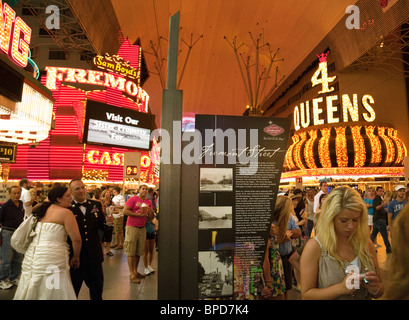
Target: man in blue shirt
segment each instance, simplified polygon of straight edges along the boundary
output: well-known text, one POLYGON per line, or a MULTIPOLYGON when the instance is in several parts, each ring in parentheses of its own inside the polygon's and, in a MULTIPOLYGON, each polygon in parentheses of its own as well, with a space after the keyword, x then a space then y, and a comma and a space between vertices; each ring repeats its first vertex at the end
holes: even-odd
POLYGON ((394 199, 389 203, 388 210, 388 220, 389 230, 392 235, 393 222, 396 218, 400 211, 404 208, 408 201, 406 198, 406 190, 404 186, 403 185, 399 185, 395 187, 396 195, 396 199, 394 199))

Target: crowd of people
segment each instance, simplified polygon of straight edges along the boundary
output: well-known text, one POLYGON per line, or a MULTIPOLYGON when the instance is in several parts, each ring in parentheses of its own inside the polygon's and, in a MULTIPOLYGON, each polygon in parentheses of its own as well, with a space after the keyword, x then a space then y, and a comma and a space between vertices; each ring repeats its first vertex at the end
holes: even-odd
MULTIPOLYGON (((288 292, 294 287, 299 290, 303 299, 347 299, 351 300, 390 299, 409 299, 409 290, 407 273, 409 256, 405 247, 408 241, 409 213, 407 186, 399 185, 390 191, 386 191, 380 186, 367 188, 365 192, 346 186, 332 188, 323 180, 317 188, 297 189, 278 195, 273 213, 269 237, 262 266, 264 285, 261 295, 261 299, 288 299, 288 292), (380 246, 377 242, 378 232, 382 236, 389 262, 386 275, 381 273, 376 253, 380 246)), ((74 178, 68 185, 56 184, 46 190, 37 184, 32 192, 26 179, 9 189, 9 200, 0 206, 1 241, 0 268, 0 289, 7 289, 17 285, 14 299, 76 299, 84 281, 89 290, 91 300, 102 300, 104 278, 102 262, 113 255, 112 250, 122 250, 127 257, 130 283, 140 283, 141 279, 154 272, 152 261, 157 238, 158 224, 158 192, 142 184, 134 195, 123 196, 119 187, 87 190, 83 181, 74 178), (11 237, 20 224, 31 214, 38 219, 34 237, 25 254, 19 253, 11 246, 11 237), (58 286, 49 281, 51 272, 58 272, 58 286), (143 255, 144 273, 137 272, 143 255), (49 270, 51 265, 58 270, 49 270)))
POLYGON ((409 198, 408 186, 398 185, 391 191, 384 192, 383 187, 369 188, 363 192, 349 186, 331 188, 326 181, 321 181, 317 192, 314 187, 303 190, 297 189, 285 193, 282 191, 278 194, 273 215, 269 238, 267 242, 263 268, 264 287, 260 299, 287 299, 289 290, 294 286, 301 294, 302 299, 313 300, 332 300, 409 299, 409 290, 407 273, 409 256, 406 249, 408 237, 409 206, 406 205, 409 198), (381 246, 376 242, 378 233, 382 235, 388 258, 387 273, 381 276, 376 250, 381 246))
POLYGON ((158 224, 157 213, 158 191, 141 184, 135 195, 127 194, 125 199, 119 187, 95 188, 90 192, 82 180, 74 179, 67 185, 56 183, 48 188, 44 188, 38 183, 30 190, 28 179, 22 179, 18 185, 12 186, 9 190, 9 199, 0 206, 0 225, 1 229, 0 246, 0 290, 18 286, 13 299, 20 300, 55 299, 62 300, 77 300, 83 282, 88 286, 91 300, 102 300, 104 279, 102 263, 104 258, 113 256, 112 250, 122 250, 127 256, 131 283, 139 283, 140 279, 155 272, 151 265, 157 238, 158 224), (31 215, 36 218, 34 236, 25 254, 17 252, 11 244, 12 235, 22 222, 31 215), (141 256, 144 256, 144 273, 140 274, 137 270, 141 256))

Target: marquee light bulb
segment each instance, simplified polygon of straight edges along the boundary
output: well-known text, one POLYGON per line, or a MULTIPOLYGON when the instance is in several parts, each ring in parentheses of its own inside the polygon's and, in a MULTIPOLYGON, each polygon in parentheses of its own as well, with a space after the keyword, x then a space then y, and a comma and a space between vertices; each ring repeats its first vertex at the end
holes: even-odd
POLYGON ((353 144, 354 146, 354 166, 357 167, 363 167, 365 163, 366 159, 366 155, 365 146, 364 140, 360 132, 361 130, 361 126, 352 126, 351 128, 353 144))
POLYGON ((305 104, 303 103, 300 104, 301 122, 301 126, 304 128, 308 127, 310 124, 310 110, 309 101, 306 101, 305 104))
POLYGON ((353 104, 352 104, 348 94, 344 94, 343 96, 342 94, 343 115, 343 119, 344 123, 349 121, 348 117, 348 113, 350 114, 352 122, 353 121, 359 121, 358 102, 357 94, 353 94, 353 104))
POLYGON ((312 87, 316 86, 317 85, 322 84, 322 90, 317 93, 319 94, 326 93, 334 91, 333 87, 329 88, 329 83, 335 81, 336 77, 337 76, 329 77, 328 76, 327 63, 325 60, 324 62, 320 62, 318 68, 314 74, 311 79, 312 87), (321 78, 318 78, 320 74, 321 74, 321 78))
POLYGON ((317 168, 317 167, 314 160, 314 156, 313 147, 315 142, 317 138, 318 133, 317 130, 311 130, 308 132, 310 136, 310 139, 306 142, 304 150, 304 154, 306 163, 309 168, 317 168))
POLYGON ((379 165, 382 159, 382 153, 381 144, 378 138, 374 133, 375 127, 373 126, 367 126, 366 128, 365 126, 366 133, 369 139, 371 147, 372 155, 370 163, 371 166, 374 166, 379 165))
POLYGON ((322 136, 319 142, 318 151, 319 149, 319 156, 321 164, 324 168, 328 168, 332 166, 330 157, 329 142, 331 134, 331 128, 324 128, 320 130, 322 134, 322 136))
POLYGON ((378 133, 379 137, 381 137, 385 143, 386 147, 385 166, 389 166, 394 162, 395 158, 395 149, 393 141, 385 134, 386 128, 384 127, 378 126, 378 133))
POLYGON ((305 167, 302 160, 303 156, 301 152, 301 148, 305 142, 307 138, 307 133, 305 132, 301 132, 300 135, 301 138, 299 142, 295 145, 294 150, 294 159, 295 163, 298 168, 304 169, 305 167))
POLYGON ((336 135, 335 145, 336 147, 336 153, 337 163, 338 167, 347 167, 348 165, 347 144, 345 133, 347 128, 343 127, 337 127, 336 129, 335 127, 336 135))

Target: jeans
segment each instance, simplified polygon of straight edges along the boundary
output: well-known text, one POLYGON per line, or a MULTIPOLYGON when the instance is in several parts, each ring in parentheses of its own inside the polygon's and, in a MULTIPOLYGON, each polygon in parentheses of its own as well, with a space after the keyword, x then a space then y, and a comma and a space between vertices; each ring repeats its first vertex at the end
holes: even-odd
POLYGON ((3 228, 1 232, 2 238, 1 256, 0 273, 0 280, 8 279, 13 280, 15 279, 20 275, 22 263, 24 255, 19 253, 12 248, 11 243, 11 238, 14 232, 10 230, 6 230, 3 228))
POLYGON ((371 239, 373 243, 378 233, 379 232, 380 232, 383 238, 386 248, 386 252, 389 253, 391 252, 391 246, 388 237, 387 229, 385 220, 380 219, 373 222, 373 229, 370 239, 371 239))
POLYGON ((306 235, 309 239, 311 236, 312 231, 314 226, 313 220, 307 219, 306 234, 306 235))

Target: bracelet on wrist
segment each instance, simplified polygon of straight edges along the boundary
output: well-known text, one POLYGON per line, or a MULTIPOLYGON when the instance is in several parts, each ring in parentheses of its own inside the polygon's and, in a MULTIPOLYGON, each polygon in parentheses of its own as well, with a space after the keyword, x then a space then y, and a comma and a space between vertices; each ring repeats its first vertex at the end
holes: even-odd
POLYGON ((374 296, 379 293, 380 287, 379 289, 379 285, 376 291, 377 292, 372 293, 368 288, 368 292, 373 296, 374 296))

